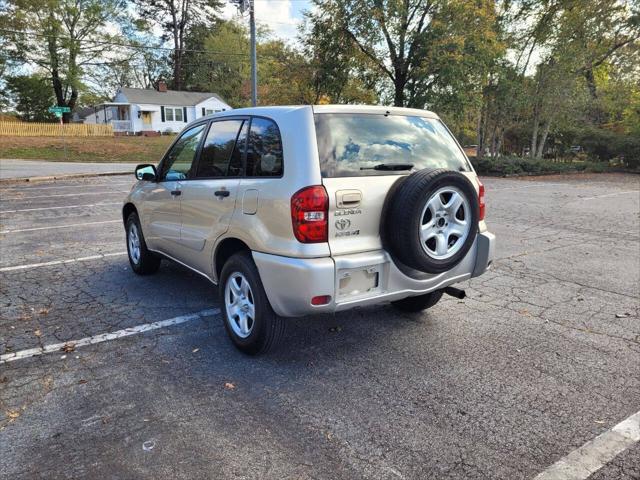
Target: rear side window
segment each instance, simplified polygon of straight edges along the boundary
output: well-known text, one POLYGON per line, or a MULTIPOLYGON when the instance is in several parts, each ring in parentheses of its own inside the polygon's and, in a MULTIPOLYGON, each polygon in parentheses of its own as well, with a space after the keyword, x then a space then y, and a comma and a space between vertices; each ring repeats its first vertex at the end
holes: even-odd
POLYGON ((413 165, 412 171, 427 168, 444 168, 457 171, 470 171, 469 164, 451 134, 441 121, 437 119, 409 116, 373 114, 327 114, 315 114, 315 121, 321 171, 323 177, 338 177, 403 174, 408 170, 396 171, 384 167, 396 164, 408 164, 413 165))
POLYGON ((279 130, 276 124, 272 120, 261 118, 252 118, 250 127, 246 159, 246 171, 245 175, 248 177, 278 177, 282 175, 283 169, 283 161, 282 144, 279 130))
POLYGON ((212 123, 202 148, 198 164, 196 178, 211 178, 229 176, 240 176, 242 164, 236 147, 236 140, 243 124, 243 120, 226 120, 222 121, 217 121, 212 123), (234 151, 235 150, 236 162, 231 161, 234 151))

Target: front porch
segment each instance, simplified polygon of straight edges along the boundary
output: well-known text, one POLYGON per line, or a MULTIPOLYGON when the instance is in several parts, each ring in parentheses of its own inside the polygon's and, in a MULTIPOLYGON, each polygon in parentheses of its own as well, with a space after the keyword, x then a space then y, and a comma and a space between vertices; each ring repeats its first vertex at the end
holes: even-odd
POLYGON ((150 110, 148 111, 130 103, 116 102, 106 102, 96 106, 96 123, 110 124, 115 135, 141 135, 152 136, 160 134, 153 129, 152 115, 157 112, 150 110))

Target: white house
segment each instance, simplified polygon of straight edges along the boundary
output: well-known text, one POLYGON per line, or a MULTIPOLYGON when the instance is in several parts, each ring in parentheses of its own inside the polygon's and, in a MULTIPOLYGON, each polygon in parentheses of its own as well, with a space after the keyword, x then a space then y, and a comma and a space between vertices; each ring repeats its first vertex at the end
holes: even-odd
POLYGON ((154 134, 168 132, 178 132, 182 130, 186 123, 212 113, 232 109, 217 94, 209 92, 191 92, 168 90, 164 82, 159 82, 158 90, 122 87, 118 90, 112 102, 106 102, 93 107, 94 111, 85 117, 84 123, 112 124, 114 132, 125 134, 154 134))

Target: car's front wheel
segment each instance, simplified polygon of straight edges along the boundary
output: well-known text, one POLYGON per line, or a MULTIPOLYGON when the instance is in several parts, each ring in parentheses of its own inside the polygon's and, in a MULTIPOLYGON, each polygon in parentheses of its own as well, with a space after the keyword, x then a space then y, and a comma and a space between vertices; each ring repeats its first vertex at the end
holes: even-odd
POLYGON ((137 274, 142 275, 152 274, 158 271, 161 263, 161 258, 148 250, 142 231, 138 215, 132 212, 128 217, 126 223, 127 249, 129 261, 133 271, 137 274))
POLYGON ((252 355, 264 353, 273 348, 278 344, 284 333, 285 321, 273 311, 263 287, 257 267, 248 253, 240 253, 231 256, 223 266, 219 281, 219 293, 225 327, 226 331, 237 348, 246 353, 252 355))

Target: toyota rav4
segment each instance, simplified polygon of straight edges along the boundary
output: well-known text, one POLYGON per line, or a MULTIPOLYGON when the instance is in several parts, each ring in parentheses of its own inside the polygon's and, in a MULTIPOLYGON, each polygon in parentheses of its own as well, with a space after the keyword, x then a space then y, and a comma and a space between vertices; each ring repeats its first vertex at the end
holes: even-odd
POLYGON ((462 296, 463 292, 450 285, 483 274, 491 264, 495 241, 485 224, 484 188, 459 144, 436 114, 423 110, 367 106, 322 106, 262 107, 227 111, 198 119, 186 126, 157 165, 145 164, 136 167, 137 182, 125 201, 123 212, 129 258, 133 272, 143 275, 157 272, 163 257, 179 263, 217 284, 224 326, 236 347, 252 355, 270 349, 282 336, 286 317, 341 311, 388 301, 403 311, 416 312, 435 306, 444 292, 462 296))

